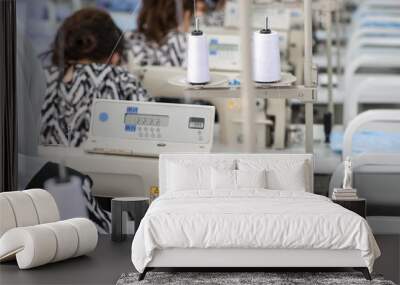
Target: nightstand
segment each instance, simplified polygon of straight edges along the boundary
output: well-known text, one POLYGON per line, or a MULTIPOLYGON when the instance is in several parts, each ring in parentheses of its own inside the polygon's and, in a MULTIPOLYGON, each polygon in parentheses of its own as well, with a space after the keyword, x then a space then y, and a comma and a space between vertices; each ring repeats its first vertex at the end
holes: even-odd
POLYGON ((111 203, 112 217, 112 240, 118 242, 122 241, 126 239, 127 225, 128 221, 124 220, 123 213, 126 212, 127 214, 127 218, 134 221, 134 227, 135 225, 134 233, 136 233, 137 229, 149 206, 149 198, 145 197, 121 197, 112 199, 111 203))
POLYGON ((356 213, 364 218, 366 218, 366 199, 360 198, 352 200, 340 200, 332 199, 333 202, 340 205, 345 208, 356 213))

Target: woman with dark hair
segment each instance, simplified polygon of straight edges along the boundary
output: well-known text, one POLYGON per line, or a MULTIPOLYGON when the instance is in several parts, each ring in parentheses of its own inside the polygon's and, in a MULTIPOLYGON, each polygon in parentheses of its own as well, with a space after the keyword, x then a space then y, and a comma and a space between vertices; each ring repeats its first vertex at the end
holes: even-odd
POLYGON ((184 64, 186 53, 186 37, 185 33, 189 30, 193 13, 193 0, 144 0, 142 4, 141 10, 138 17, 138 30, 135 32, 127 33, 126 39, 130 47, 136 64, 141 65, 182 66, 184 64))
POLYGON ((125 42, 121 31, 115 24, 109 14, 104 11, 93 8, 85 8, 73 14, 64 21, 57 33, 50 53, 52 65, 45 70, 47 85, 45 100, 41 113, 41 144, 59 144, 77 147, 86 141, 90 123, 92 103, 95 98, 142 101, 148 98, 147 94, 137 79, 125 69, 119 66, 124 50, 125 42))
POLYGON ((220 27, 224 26, 225 18, 225 12, 226 0, 200 0, 199 2, 198 0, 198 5, 197 10, 199 11, 199 15, 202 21, 202 22, 205 26, 216 27, 220 27))

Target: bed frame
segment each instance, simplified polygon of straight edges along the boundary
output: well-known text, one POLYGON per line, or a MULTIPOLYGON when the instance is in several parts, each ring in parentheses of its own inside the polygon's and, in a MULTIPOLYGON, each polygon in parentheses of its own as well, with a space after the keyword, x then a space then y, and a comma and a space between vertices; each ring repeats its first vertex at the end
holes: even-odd
MULTIPOLYGON (((338 250, 316 249, 261 249, 239 248, 211 248, 207 249, 189 248, 171 248, 167 249, 159 249, 155 251, 152 261, 148 264, 143 273, 139 274, 139 280, 143 280, 147 272, 154 269, 177 268, 175 269, 183 268, 187 269, 200 268, 213 271, 219 268, 228 268, 235 271, 248 271, 255 268, 260 270, 268 268, 325 268, 329 269, 338 268, 353 268, 362 272, 367 280, 371 280, 371 277, 359 250, 338 250)), ((309 154, 204 154, 200 155, 192 154, 164 154, 160 156, 159 167, 159 176, 160 194, 166 191, 167 179, 167 169, 169 161, 176 159, 194 160, 199 158, 208 160, 219 159, 261 158, 276 159, 286 159, 289 157, 294 160, 306 162, 305 174, 308 178, 308 192, 313 192, 313 157, 309 154)))
POLYGON ((256 268, 259 269, 284 268, 288 270, 298 268, 339 268, 347 267, 362 272, 367 281, 372 279, 359 250, 328 250, 306 249, 204 249, 186 249, 172 248, 174 249, 157 250, 154 255, 153 259, 139 276, 139 281, 144 279, 147 272, 155 269, 168 268, 201 268, 213 271, 220 268, 230 268, 241 272, 256 268))

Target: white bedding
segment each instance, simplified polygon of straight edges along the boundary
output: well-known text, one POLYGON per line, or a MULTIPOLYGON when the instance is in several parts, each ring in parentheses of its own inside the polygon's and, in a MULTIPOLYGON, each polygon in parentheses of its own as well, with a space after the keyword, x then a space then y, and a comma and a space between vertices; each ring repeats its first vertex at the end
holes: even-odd
POLYGON ((132 243, 132 262, 138 271, 142 272, 148 263, 152 260, 155 249, 178 248, 270 248, 277 249, 281 248, 290 249, 358 249, 371 273, 374 261, 380 255, 380 251, 366 221, 358 215, 337 205, 325 197, 305 192, 268 190, 262 189, 248 189, 239 191, 221 191, 208 195, 202 191, 201 197, 196 190, 190 191, 166 193, 153 202, 141 223, 132 243))

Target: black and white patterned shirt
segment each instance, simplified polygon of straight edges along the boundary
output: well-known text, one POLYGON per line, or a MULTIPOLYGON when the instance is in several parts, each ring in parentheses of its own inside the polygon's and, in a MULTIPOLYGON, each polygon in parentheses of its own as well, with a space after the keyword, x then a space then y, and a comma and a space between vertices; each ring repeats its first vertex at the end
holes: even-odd
POLYGON ((126 39, 130 52, 131 50, 136 64, 142 66, 150 65, 165 66, 175 66, 179 67, 184 66, 186 57, 187 42, 186 35, 187 34, 176 31, 171 31, 166 37, 162 46, 155 42, 147 40, 144 34, 137 32, 130 32, 126 34, 126 39))
POLYGON ((45 100, 42 107, 41 114, 41 127, 40 138, 41 144, 46 144, 68 145, 77 147, 87 140, 87 134, 89 130, 93 100, 96 98, 103 99, 146 101, 148 100, 148 94, 136 77, 123 68, 118 66, 91 63, 93 64, 80 64, 74 65, 72 80, 68 82, 64 82, 59 69, 53 65, 45 70, 47 86, 45 100), (70 142, 67 136, 70 135, 70 142))

